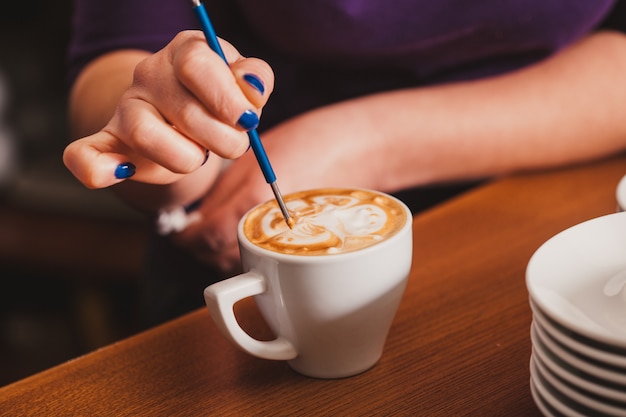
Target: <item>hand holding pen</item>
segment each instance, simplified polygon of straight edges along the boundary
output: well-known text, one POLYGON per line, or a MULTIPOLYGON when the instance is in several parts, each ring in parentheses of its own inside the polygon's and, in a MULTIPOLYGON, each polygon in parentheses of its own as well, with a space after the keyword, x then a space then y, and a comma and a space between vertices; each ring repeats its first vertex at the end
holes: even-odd
POLYGON ((202 200, 192 218, 177 216, 163 232, 180 232, 173 237, 178 245, 198 256, 213 256, 206 262, 237 264, 235 236, 236 223, 246 209, 271 197, 270 187, 264 187, 264 178, 251 148, 244 157, 251 144, 246 130, 254 126, 274 87, 273 71, 267 63, 257 58, 245 58, 228 42, 220 41, 229 65, 209 47, 201 31, 186 31, 179 34, 161 50, 153 54, 140 51, 118 51, 100 58, 81 73, 72 92, 73 101, 72 116, 76 135, 81 137, 66 148, 63 160, 75 176, 88 188, 102 188, 117 184, 112 189, 135 207, 154 213, 164 208, 180 214, 180 208, 202 200), (222 171, 223 159, 238 159, 229 169, 222 171), (246 126, 246 116, 251 114, 253 123, 246 126), (195 220, 193 227, 187 227, 190 220, 195 220))
POLYGON ((225 158, 238 158, 251 146, 246 132, 256 127, 259 115, 273 88, 273 72, 266 63, 258 59, 241 57, 233 47, 225 43, 231 66, 226 66, 221 58, 207 48, 206 40, 199 31, 180 32, 164 49, 154 54, 135 51, 125 51, 101 57, 97 67, 101 69, 104 63, 112 68, 128 67, 127 73, 134 78, 104 77, 87 66, 76 84, 73 94, 93 95, 91 108, 73 108, 73 117, 80 119, 84 128, 78 133, 86 136, 70 144, 65 150, 64 161, 73 174, 89 188, 105 188, 131 177, 135 182, 157 184, 172 184, 176 192, 152 201, 143 199, 134 202, 147 209, 155 209, 189 204, 207 191, 215 177, 202 172, 220 159, 206 163, 209 153, 225 158))

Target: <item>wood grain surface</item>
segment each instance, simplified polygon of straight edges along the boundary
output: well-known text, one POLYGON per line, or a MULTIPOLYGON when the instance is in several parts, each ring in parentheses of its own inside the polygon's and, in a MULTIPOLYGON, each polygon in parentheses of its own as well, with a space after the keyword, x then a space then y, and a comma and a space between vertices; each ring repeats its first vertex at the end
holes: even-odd
MULTIPOLYGON (((622 156, 590 164, 497 180, 414 217, 414 259, 409 285, 392 327, 382 359, 373 369, 354 377, 337 380, 318 380, 296 374, 283 362, 260 360, 236 350, 218 331, 205 308, 0 389, 0 416, 223 416, 227 415, 396 416, 540 416, 529 391, 530 325, 532 320, 525 283, 525 269, 531 255, 546 239, 568 227, 594 217, 616 212, 615 189, 626 170, 626 157, 622 156)), ((236 312, 243 325, 258 337, 270 337, 251 300, 238 304, 236 312)))

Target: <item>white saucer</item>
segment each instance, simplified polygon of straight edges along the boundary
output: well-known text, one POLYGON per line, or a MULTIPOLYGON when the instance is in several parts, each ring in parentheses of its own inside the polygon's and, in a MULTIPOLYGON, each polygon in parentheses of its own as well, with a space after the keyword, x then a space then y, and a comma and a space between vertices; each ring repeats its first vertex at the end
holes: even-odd
POLYGON ((587 417, 587 415, 577 411, 569 404, 567 402, 557 398, 546 386, 535 372, 531 372, 531 380, 536 390, 546 404, 557 412, 569 417, 587 417))
POLYGON ((526 283, 532 301, 548 316, 560 324, 588 338, 620 348, 626 348, 626 211, 600 217, 582 223, 565 230, 546 241, 531 257, 526 272, 526 283))
POLYGON ((585 375, 580 371, 572 367, 555 356, 544 347, 538 339, 535 330, 531 329, 532 351, 532 356, 546 368, 554 374, 573 385, 591 393, 616 401, 623 401, 626 396, 626 387, 622 387, 614 384, 603 383, 585 375))
POLYGON ((617 349, 613 349, 610 345, 602 345, 592 340, 587 339, 552 321, 551 319, 544 315, 540 308, 535 305, 532 301, 530 303, 534 321, 557 341, 570 349, 594 360, 608 365, 626 369, 626 349, 621 355, 617 349))
POLYGON ((538 408, 545 417, 560 417, 564 414, 553 412, 551 411, 551 407, 547 404, 545 399, 541 395, 538 390, 532 378, 531 378, 530 382, 530 386, 531 394, 534 400, 534 401, 538 408))
POLYGON ((601 366, 589 360, 586 360, 556 343, 537 323, 534 323, 537 336, 545 348, 554 355, 574 368, 579 370, 600 380, 605 381, 610 384, 618 384, 626 387, 626 373, 623 369, 601 366))
POLYGON ((569 385, 551 373, 545 368, 544 369, 539 361, 533 361, 531 364, 531 373, 536 376, 539 376, 544 385, 548 388, 559 393, 571 401, 561 400, 569 405, 578 404, 582 406, 598 412, 607 414, 618 417, 626 417, 626 403, 620 402, 614 402, 607 399, 594 396, 569 385))

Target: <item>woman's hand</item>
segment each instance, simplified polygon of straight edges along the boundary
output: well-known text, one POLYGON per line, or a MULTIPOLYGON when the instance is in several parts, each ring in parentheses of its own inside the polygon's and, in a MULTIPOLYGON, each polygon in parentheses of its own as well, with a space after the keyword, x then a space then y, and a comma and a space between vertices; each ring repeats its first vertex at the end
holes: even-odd
MULTIPOLYGON (((277 177, 277 182, 283 194, 307 189, 329 187, 352 187, 375 188, 380 185, 376 172, 383 167, 377 159, 382 157, 379 145, 384 145, 385 141, 377 139, 377 134, 371 129, 365 115, 359 111, 358 103, 346 103, 320 109, 290 120, 263 134, 262 140, 277 177)), ((197 220, 180 233, 172 236, 174 240, 201 260, 233 273, 239 265, 239 256, 236 233, 239 220, 251 208, 260 203, 274 198, 271 188, 266 182, 252 152, 249 151, 225 170, 207 195, 203 198, 201 206, 193 216, 197 220)))
MULTIPOLYGON (((229 43, 221 42, 230 66, 226 65, 218 55, 210 50, 201 32, 187 31, 179 34, 165 48, 143 60, 135 67, 132 84, 121 96, 113 116, 102 130, 74 142, 67 147, 64 153, 64 163, 80 181, 89 188, 104 188, 119 182, 131 175, 133 180, 153 184, 172 184, 203 166, 209 151, 225 158, 237 158, 245 152, 249 144, 245 131, 257 126, 259 115, 273 88, 273 73, 268 64, 258 59, 242 57, 229 43)), ((84 107, 98 103, 78 103, 84 107)), ((102 80, 102 88, 106 88, 106 80, 102 80)))

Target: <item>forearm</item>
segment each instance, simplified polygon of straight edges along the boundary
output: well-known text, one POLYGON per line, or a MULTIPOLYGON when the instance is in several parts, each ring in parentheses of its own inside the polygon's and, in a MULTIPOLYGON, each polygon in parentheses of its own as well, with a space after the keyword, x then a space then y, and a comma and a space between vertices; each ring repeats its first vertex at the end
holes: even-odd
MULTIPOLYGON (((94 61, 83 70, 75 82, 71 91, 69 112, 71 132, 74 139, 89 135, 102 129, 112 117, 121 96, 132 84, 134 68, 140 61, 149 56, 148 52, 136 50, 125 50, 111 53, 103 56, 94 61)), ((166 185, 153 185, 127 181, 116 185, 111 188, 122 198, 139 209, 153 211, 160 208, 189 203, 202 195, 218 173, 221 160, 214 154, 205 166, 174 184, 166 185)))
POLYGON ((369 153, 364 153, 357 158, 364 160, 372 186, 385 190, 430 183, 490 177, 522 170, 536 169, 567 164, 604 156, 626 148, 626 84, 623 80, 626 69, 626 36, 614 33, 602 33, 590 37, 547 60, 519 71, 489 79, 379 94, 340 104, 336 108, 344 117, 345 134, 352 138, 354 152, 365 152, 360 144, 371 143, 369 153))
POLYGON ((146 51, 134 50, 125 50, 111 53, 98 58, 85 67, 76 80, 71 90, 69 111, 71 132, 74 139, 89 135, 103 128, 112 117, 119 99, 123 92, 131 86, 134 67, 150 54, 146 51))

